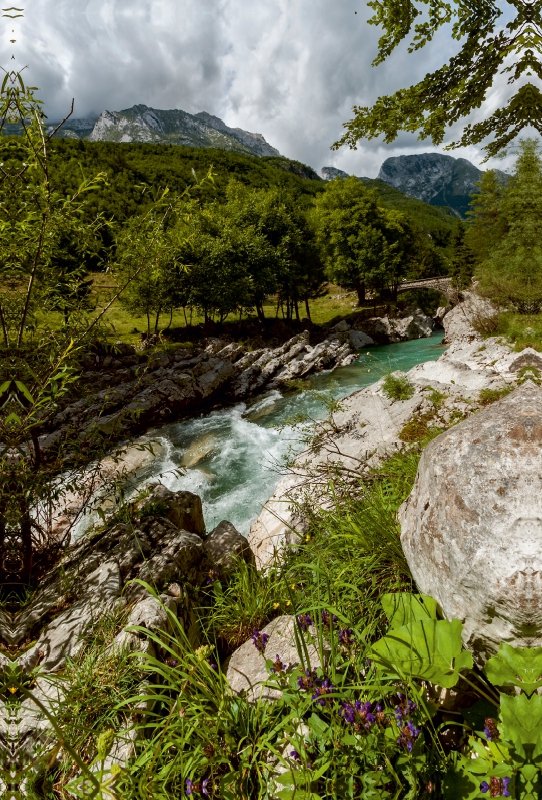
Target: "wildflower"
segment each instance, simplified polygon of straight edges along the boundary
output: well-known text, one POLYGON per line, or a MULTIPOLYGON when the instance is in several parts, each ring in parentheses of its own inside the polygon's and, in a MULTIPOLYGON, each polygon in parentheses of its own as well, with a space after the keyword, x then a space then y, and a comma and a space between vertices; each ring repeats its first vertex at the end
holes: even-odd
POLYGON ((279 603, 275 603, 273 604, 273 608, 275 611, 278 607, 279 609, 279 603))
POLYGON ((406 748, 410 752, 412 751, 414 742, 420 734, 420 729, 416 727, 412 721, 409 719, 402 729, 400 735, 397 740, 398 744, 406 748))
POLYGON ((324 678, 319 686, 315 686, 315 693, 313 694, 311 699, 324 708, 328 699, 326 695, 332 694, 335 688, 334 686, 328 678, 324 678))
POLYGON ((342 716, 345 722, 353 726, 358 733, 364 730, 368 731, 377 720, 373 712, 373 708, 371 703, 358 700, 353 703, 343 702, 339 715, 342 716))
POLYGON ((486 718, 485 721, 484 733, 489 741, 498 740, 499 738, 499 734, 497 726, 495 720, 492 718, 486 718))
POLYGON ((294 590, 296 586, 295 583, 291 585, 291 589, 294 590))
POLYGON ((338 620, 337 616, 335 614, 331 615, 329 611, 326 610, 322 612, 321 617, 322 623, 325 628, 329 630, 331 626, 336 624, 338 620))
POLYGON ((167 665, 173 668, 175 668, 179 665, 179 660, 177 659, 171 658, 167 658, 165 662, 167 665))
POLYGON ((291 751, 290 752, 290 757, 292 758, 299 763, 301 762, 301 758, 299 753, 295 749, 291 751))
POLYGON ((300 626, 303 631, 307 631, 310 626, 314 624, 313 620, 309 614, 300 614, 296 617, 300 626))
POLYGON ((209 779, 205 778, 202 783, 201 791, 204 796, 209 797, 210 795, 208 790, 209 784, 209 779))
POLYGON ((219 575, 218 571, 211 568, 208 572, 207 577, 205 581, 205 585, 209 585, 214 582, 218 579, 219 575))
POLYGON ((407 698, 402 693, 398 693, 397 696, 398 702, 395 711, 395 715, 398 725, 401 726, 403 722, 417 707, 415 703, 407 698))
POLYGON ((191 796, 193 793, 193 783, 188 777, 185 781, 185 792, 186 796, 191 796))
POLYGON ((206 661, 209 665, 211 669, 215 670, 219 669, 218 668, 217 664, 212 662, 211 659, 207 658, 206 661))
POLYGON ((286 671, 286 665, 282 663, 279 655, 277 653, 275 661, 274 660, 273 665, 271 668, 271 672, 276 673, 274 674, 279 674, 286 671))
POLYGON ((304 677, 298 677, 298 684, 299 688, 305 691, 311 690, 315 688, 317 684, 317 680, 316 670, 310 671, 307 669, 304 677))
POLYGON ((511 794, 508 787, 511 779, 508 777, 506 777, 502 779, 502 796, 505 797, 509 797, 512 795, 511 794))
POLYGON ((339 641, 343 646, 347 647, 351 646, 354 642, 353 630, 349 628, 348 629, 340 630, 339 633, 339 641))
POLYGON ((488 792, 490 787, 488 782, 484 780, 484 781, 481 782, 480 787, 481 792, 485 794, 486 793, 488 792))
POLYGON ((269 639, 269 634, 263 633, 259 631, 253 630, 252 640, 254 645, 260 654, 264 655, 265 648, 269 639))
POLYGON ((290 606, 291 605, 291 601, 287 601, 286 604, 286 606, 290 606))

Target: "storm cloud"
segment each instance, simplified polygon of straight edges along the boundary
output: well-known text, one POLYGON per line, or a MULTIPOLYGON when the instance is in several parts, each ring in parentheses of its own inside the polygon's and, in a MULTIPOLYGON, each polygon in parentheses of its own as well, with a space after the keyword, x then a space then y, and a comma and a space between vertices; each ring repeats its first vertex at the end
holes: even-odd
MULTIPOLYGON (((27 0, 23 19, 3 20, 0 63, 7 67, 27 65, 26 81, 38 86, 50 120, 62 118, 75 97, 75 117, 99 114, 103 109, 120 110, 140 102, 160 109, 179 108, 192 113, 204 110, 222 117, 227 124, 260 133, 285 155, 311 165, 318 170, 328 164, 358 175, 375 176, 383 160, 390 155, 441 150, 426 142, 418 142, 415 136, 403 135, 391 146, 377 141, 360 143, 358 150, 330 151, 330 145, 342 135, 342 123, 350 118, 353 104, 369 104, 377 98, 420 79, 429 70, 438 67, 454 50, 448 31, 442 31, 434 43, 422 52, 409 55, 405 44, 383 66, 371 68, 380 30, 366 24, 370 12, 361 0, 27 0)), ((452 152, 479 163, 482 156, 475 148, 452 152)), ((496 103, 501 90, 497 88, 490 102, 496 103)))

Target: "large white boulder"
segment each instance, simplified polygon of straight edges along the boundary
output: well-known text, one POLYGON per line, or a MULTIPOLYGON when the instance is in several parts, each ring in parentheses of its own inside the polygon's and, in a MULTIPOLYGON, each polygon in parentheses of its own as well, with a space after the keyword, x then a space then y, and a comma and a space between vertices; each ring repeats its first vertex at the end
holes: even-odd
POLYGON ((419 590, 437 600, 447 618, 464 620, 464 641, 481 663, 505 641, 515 646, 542 646, 542 390, 529 381, 504 398, 447 431, 431 442, 423 452, 413 492, 400 509, 401 541, 406 557, 419 590))

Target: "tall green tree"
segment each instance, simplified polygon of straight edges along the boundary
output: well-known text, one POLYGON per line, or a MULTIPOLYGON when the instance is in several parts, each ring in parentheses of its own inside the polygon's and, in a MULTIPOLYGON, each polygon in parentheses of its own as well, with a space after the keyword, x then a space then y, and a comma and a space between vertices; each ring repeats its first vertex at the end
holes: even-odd
MULTIPOLYGON (((515 169, 511 179, 503 191, 501 200, 498 204, 500 239, 490 250, 479 266, 480 289, 502 307, 511 307, 521 313, 530 314, 542 311, 542 157, 539 142, 528 138, 520 143, 515 169), (500 222, 501 215, 505 224, 500 222)), ((484 217, 480 220, 475 217, 474 227, 484 222, 484 217)))
POLYGON ((394 292, 404 269, 403 252, 408 224, 401 212, 387 210, 379 205, 377 192, 366 188, 356 177, 332 180, 315 203, 315 218, 320 244, 324 253, 329 276, 338 283, 356 289, 359 304, 365 303, 366 289, 381 289, 386 285, 394 292))

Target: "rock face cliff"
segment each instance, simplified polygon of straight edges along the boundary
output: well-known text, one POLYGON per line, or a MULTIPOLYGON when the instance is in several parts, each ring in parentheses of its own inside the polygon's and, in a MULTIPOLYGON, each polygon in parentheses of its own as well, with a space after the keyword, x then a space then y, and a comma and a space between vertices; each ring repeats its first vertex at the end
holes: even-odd
POLYGON ((261 134, 248 132, 238 128, 230 128, 221 119, 206 112, 200 112, 194 115, 178 109, 168 110, 158 110, 142 104, 118 112, 105 109, 90 130, 88 120, 68 120, 63 129, 63 135, 74 138, 86 138, 90 141, 137 142, 174 144, 192 147, 211 147, 228 150, 232 150, 256 156, 280 156, 279 151, 269 145, 261 134))
POLYGON ((437 153, 427 153, 415 155, 404 155, 385 159, 377 178, 413 197, 436 206, 448 206, 463 217, 468 210, 471 194, 477 191, 476 183, 481 179, 483 173, 467 160, 437 153))

